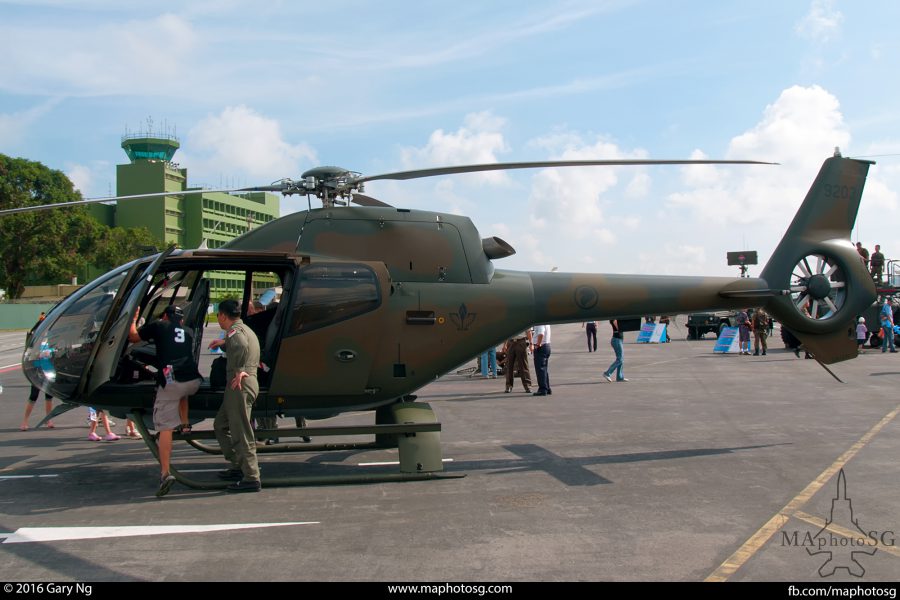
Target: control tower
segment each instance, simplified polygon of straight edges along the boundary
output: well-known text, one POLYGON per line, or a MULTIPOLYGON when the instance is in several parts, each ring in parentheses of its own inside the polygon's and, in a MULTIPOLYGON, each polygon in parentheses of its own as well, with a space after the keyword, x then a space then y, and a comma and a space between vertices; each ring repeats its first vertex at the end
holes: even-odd
POLYGON ((138 160, 157 160, 171 162, 175 153, 180 146, 178 139, 174 135, 170 135, 150 137, 140 134, 127 134, 122 137, 121 146, 125 151, 132 163, 138 160))
POLYGON ((119 203, 116 209, 115 223, 121 227, 147 227, 156 238, 168 245, 173 243, 181 247, 186 247, 185 230, 185 200, 183 194, 187 184, 187 171, 171 161, 181 144, 175 134, 164 125, 162 129, 155 129, 152 119, 147 119, 146 130, 136 133, 126 132, 121 138, 121 146, 130 160, 129 164, 117 165, 117 195, 134 195, 145 193, 172 192, 172 196, 131 200, 119 203))

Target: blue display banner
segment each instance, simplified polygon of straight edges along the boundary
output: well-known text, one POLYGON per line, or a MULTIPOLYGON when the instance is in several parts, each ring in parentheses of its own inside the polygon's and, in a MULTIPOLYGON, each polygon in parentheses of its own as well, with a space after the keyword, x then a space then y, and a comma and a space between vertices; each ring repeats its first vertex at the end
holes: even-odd
POLYGON ((663 324, 648 323, 643 325, 637 339, 637 343, 665 343, 668 339, 666 332, 667 325, 663 324))
POLYGON ((714 348, 714 352, 726 353, 739 352, 739 344, 738 327, 724 327, 718 339, 714 348))

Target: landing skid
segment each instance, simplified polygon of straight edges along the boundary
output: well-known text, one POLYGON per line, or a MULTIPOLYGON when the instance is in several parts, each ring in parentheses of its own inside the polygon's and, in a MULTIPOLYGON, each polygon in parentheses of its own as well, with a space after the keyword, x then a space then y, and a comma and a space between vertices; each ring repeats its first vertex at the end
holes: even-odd
MULTIPOLYGON (((301 444, 276 444, 257 448, 257 453, 278 452, 323 452, 335 450, 388 448, 397 446, 400 456, 400 473, 366 473, 324 476, 271 477, 262 479, 263 487, 309 486, 414 481, 437 479, 460 478, 466 475, 443 473, 439 436, 441 425, 428 404, 411 402, 401 402, 380 410, 376 417, 378 424, 365 426, 333 427, 312 427, 257 431, 256 435, 262 439, 289 436, 316 436, 376 435, 376 441, 369 443, 301 444), (383 423, 390 418, 394 423, 383 423)), ((223 489, 230 483, 222 481, 205 481, 188 477, 170 464, 170 472, 178 482, 190 488, 208 490, 223 489)), ((183 439, 196 448, 211 454, 222 454, 220 449, 204 444, 198 440, 214 439, 214 431, 204 431, 187 434, 174 434, 173 439, 183 439)), ((132 413, 131 418, 154 457, 159 461, 159 452, 156 437, 151 435, 146 428, 142 413, 132 413)))

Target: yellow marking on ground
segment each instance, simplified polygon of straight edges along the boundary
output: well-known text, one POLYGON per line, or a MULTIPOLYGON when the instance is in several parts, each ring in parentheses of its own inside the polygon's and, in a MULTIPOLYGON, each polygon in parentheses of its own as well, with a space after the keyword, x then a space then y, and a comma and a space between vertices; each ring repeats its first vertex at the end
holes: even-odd
POLYGON ((900 413, 900 404, 883 418, 827 468, 812 482, 767 522, 713 572, 704 581, 719 582, 726 581, 740 568, 779 530, 800 510, 830 479, 889 423, 900 413))
MULTIPOLYGON (((806 522, 820 529, 824 527, 828 531, 844 538, 852 539, 861 538, 861 533, 832 523, 825 527, 826 521, 824 518, 814 516, 798 510, 793 516, 798 519, 806 522)), ((877 550, 894 556, 900 558, 900 550, 895 546, 889 546, 879 543, 874 543, 871 539, 867 538, 866 542, 872 542, 871 546, 867 545, 860 548, 867 550, 870 548, 876 548, 877 550)))

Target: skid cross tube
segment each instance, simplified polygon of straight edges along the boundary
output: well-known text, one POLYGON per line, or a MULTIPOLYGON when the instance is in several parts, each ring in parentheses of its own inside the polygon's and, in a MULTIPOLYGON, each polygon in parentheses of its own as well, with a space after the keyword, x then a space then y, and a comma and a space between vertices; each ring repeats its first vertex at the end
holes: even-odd
MULTIPOLYGON (((420 473, 395 473, 283 477, 264 478, 260 480, 264 487, 310 486, 415 481, 439 479, 452 479, 465 477, 464 473, 451 474, 442 472, 424 472, 420 473)), ((364 432, 350 431, 364 429, 368 433, 413 433, 410 429, 417 431, 435 431, 434 426, 440 431, 440 423, 426 423, 424 424, 382 425, 351 427, 317 428, 300 428, 280 431, 284 432, 310 432, 316 435, 348 435, 364 432), (320 430, 340 431, 340 433, 324 433, 320 430)), ((222 490, 230 483, 225 481, 207 481, 194 479, 183 474, 170 464, 170 472, 178 482, 192 489, 211 490, 222 490)), ((130 417, 153 455, 159 461, 157 438, 149 433, 144 422, 143 413, 133 412, 130 417)), ((190 443, 196 438, 209 439, 214 438, 214 432, 209 431, 191 433, 181 437, 190 443)), ((278 430, 267 430, 273 432, 278 430)))

